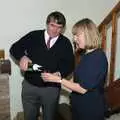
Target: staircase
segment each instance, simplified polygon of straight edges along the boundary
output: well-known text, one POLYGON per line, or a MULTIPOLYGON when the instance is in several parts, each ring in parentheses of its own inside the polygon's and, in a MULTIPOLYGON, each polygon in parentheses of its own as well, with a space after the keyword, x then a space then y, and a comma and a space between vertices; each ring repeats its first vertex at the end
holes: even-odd
MULTIPOLYGON (((120 109, 120 78, 116 78, 115 73, 116 62, 117 56, 116 54, 117 50, 116 52, 118 45, 117 46, 118 42, 118 38, 117 40, 118 33, 120 33, 118 30, 120 30, 120 28, 118 28, 118 24, 120 17, 120 0, 117 4, 112 10, 105 18, 98 27, 101 34, 102 40, 102 47, 106 53, 108 52, 107 45, 108 41, 107 36, 108 38, 107 33, 108 31, 111 27, 111 34, 108 35, 111 36, 110 41, 111 44, 109 45, 110 51, 110 57, 108 58, 109 64, 109 68, 107 80, 108 81, 106 86, 105 89, 105 94, 109 108, 110 111, 115 111, 119 109, 120 109)), ((120 45, 119 46, 120 48, 120 45)))

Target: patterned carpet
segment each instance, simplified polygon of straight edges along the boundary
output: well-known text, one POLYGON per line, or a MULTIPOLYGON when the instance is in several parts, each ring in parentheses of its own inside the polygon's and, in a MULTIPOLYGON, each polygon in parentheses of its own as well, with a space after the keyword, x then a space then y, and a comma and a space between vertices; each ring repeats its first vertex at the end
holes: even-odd
POLYGON ((120 113, 117 113, 113 115, 106 119, 107 120, 120 120, 120 113))

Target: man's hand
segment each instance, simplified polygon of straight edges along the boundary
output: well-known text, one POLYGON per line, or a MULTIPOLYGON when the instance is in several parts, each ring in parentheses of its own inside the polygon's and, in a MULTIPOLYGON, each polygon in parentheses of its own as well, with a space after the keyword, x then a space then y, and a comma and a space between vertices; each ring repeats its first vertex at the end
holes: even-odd
POLYGON ((28 68, 28 63, 32 63, 32 62, 27 56, 23 56, 20 60, 19 65, 21 70, 26 71, 28 68))
POLYGON ((61 73, 59 72, 54 72, 53 74, 58 76, 61 77, 61 73))

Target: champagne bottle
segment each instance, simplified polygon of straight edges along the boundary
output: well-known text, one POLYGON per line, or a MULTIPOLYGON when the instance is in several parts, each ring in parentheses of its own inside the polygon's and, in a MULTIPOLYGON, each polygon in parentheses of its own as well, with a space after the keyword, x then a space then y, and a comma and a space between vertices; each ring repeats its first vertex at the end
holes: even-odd
POLYGON ((35 71, 39 72, 43 70, 41 70, 42 66, 41 65, 30 63, 28 63, 28 70, 26 71, 32 71, 30 72, 35 71))

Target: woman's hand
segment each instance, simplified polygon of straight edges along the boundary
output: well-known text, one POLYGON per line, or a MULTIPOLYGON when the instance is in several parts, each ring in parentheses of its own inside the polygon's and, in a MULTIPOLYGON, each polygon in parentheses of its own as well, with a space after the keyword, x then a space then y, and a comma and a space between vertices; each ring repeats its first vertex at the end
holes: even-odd
POLYGON ((41 75, 42 79, 46 82, 51 82, 60 83, 61 77, 60 77, 57 75, 45 72, 43 73, 41 73, 41 75))

